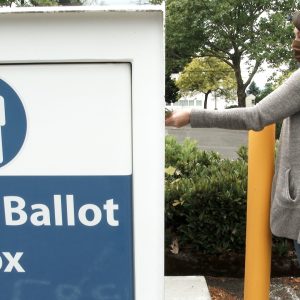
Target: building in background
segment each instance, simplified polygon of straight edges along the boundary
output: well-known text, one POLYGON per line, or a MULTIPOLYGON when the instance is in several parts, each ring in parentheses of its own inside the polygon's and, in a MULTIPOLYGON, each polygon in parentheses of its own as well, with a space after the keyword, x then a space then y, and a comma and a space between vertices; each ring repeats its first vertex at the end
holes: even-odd
MULTIPOLYGON (((204 109, 204 97, 205 97, 203 93, 192 93, 194 94, 187 95, 180 98, 177 102, 169 104, 167 104, 168 107, 172 106, 172 109, 182 109, 195 107, 194 108, 204 109)), ((208 96, 207 109, 212 110, 222 110, 226 108, 228 106, 237 105, 237 100, 230 100, 226 99, 223 97, 219 97, 217 96, 213 93, 208 96)))

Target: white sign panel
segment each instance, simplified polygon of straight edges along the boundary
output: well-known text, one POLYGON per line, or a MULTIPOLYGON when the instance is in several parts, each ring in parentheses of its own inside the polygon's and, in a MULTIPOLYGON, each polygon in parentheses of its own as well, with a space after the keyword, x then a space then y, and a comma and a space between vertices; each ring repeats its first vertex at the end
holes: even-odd
MULTIPOLYGON (((0 174, 11 175, 71 175, 75 174, 88 175, 99 175, 99 169, 102 175, 128 175, 132 173, 131 116, 131 69, 130 64, 106 64, 102 63, 94 64, 65 64, 41 64, 0 66, 0 78, 9 84, 21 98, 28 119, 26 139, 18 156, 6 166, 0 169, 0 174)), ((5 120, 3 108, 1 118, 3 124, 5 120)))

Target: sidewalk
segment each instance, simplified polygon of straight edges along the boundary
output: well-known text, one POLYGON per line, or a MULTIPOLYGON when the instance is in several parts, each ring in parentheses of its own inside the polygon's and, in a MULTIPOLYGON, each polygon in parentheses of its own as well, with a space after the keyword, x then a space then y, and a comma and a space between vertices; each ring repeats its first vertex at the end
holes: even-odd
MULTIPOLYGON (((205 277, 212 300, 219 300, 223 299, 228 300, 243 300, 243 279, 235 278, 215 277, 211 277, 207 276, 205 277)), ((280 278, 271 278, 270 300, 296 300, 300 299, 300 278, 290 277, 284 277, 280 278)))
MULTIPOLYGON (((243 278, 237 278, 201 276, 167 276, 165 279, 165 300, 239 300, 243 300, 243 278)), ((300 278, 294 277, 283 277, 279 278, 271 278, 270 296, 269 300, 296 300, 300 299, 300 278)))
POLYGON ((165 300, 211 300, 210 294, 208 288, 205 278, 202 276, 165 276, 165 300))

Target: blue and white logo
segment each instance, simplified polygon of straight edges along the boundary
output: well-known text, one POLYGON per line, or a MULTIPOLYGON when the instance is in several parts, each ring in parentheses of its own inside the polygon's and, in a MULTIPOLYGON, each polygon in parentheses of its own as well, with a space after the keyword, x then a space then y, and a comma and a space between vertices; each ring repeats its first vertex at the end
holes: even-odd
POLYGON ((0 80, 0 167, 4 166, 9 162, 17 155, 21 148, 24 142, 26 134, 27 124, 25 112, 24 108, 21 101, 19 97, 12 87, 2 80, 0 80))
MULTIPOLYGON (((7 300, 94 300, 106 299, 117 300, 134 300, 134 280, 132 180, 132 175, 85 175, 77 174, 71 175, 49 174, 26 175, 27 169, 22 167, 22 174, 7 175, 3 167, 0 178, 0 230, 1 234, 0 245, 0 298, 7 300)), ((0 168, 13 160, 20 150, 26 137, 27 125, 24 107, 19 97, 12 87, 0 79, 0 121, 1 137, 0 168)), ((35 100, 36 94, 27 99, 28 111, 32 112, 32 127, 37 126, 41 129, 52 124, 52 119, 38 119, 39 123, 34 123, 34 112, 47 113, 35 100)), ((41 98, 42 102, 57 107, 55 102, 49 103, 47 98, 41 98)), ((65 130, 57 131, 62 127, 58 127, 54 133, 63 136, 65 130)), ((85 149, 94 146, 94 140, 90 139, 90 143, 85 149)), ((28 128, 34 139, 35 131, 28 128)), ((68 117, 64 125, 68 128, 68 117)), ((36 159, 33 154, 28 159, 36 159)), ((78 133, 74 130, 74 136, 78 133)), ((90 151, 86 150, 86 156, 90 151)))

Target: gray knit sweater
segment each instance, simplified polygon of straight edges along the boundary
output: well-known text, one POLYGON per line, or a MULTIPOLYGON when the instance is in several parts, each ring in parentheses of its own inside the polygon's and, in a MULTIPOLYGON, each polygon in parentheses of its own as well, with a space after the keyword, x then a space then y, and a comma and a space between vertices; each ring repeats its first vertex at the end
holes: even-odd
POLYGON ((278 88, 255 106, 248 108, 239 108, 222 111, 192 110, 190 123, 192 127, 214 127, 232 129, 243 129, 259 131, 267 125, 283 120, 279 144, 278 152, 275 165, 275 173, 273 178, 271 200, 272 198, 271 211, 271 230, 274 235, 288 238, 300 241, 300 136, 300 68, 278 88))

